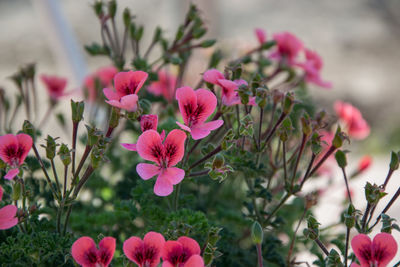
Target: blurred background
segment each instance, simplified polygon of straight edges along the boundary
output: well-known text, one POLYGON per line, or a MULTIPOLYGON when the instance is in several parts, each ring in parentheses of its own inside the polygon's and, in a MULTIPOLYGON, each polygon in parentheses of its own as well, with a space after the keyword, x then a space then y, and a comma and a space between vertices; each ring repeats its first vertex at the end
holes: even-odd
MULTIPOLYGON (((373 167, 362 177, 351 183, 356 189, 356 202, 364 204, 362 189, 367 180, 381 184, 385 178, 390 157, 390 150, 400 150, 400 96, 398 92, 400 88, 400 1, 396 0, 312 0, 284 1, 262 0, 202 0, 197 2, 209 24, 209 37, 220 40, 219 47, 239 53, 258 44, 253 32, 256 27, 264 29, 269 39, 275 31, 290 31, 303 40, 305 46, 317 51, 324 60, 323 78, 334 83, 333 89, 310 88, 311 93, 317 104, 332 113, 332 103, 338 99, 350 102, 360 109, 366 119, 371 126, 371 137, 352 146, 354 161, 366 153, 373 153, 373 167)), ((83 45, 101 41, 99 23, 91 7, 92 1, 54 0, 0 0, 0 85, 8 91, 16 89, 8 77, 26 63, 37 62, 38 73, 55 74, 69 78, 68 88, 72 90, 80 87, 86 74, 110 63, 105 57, 89 57, 83 49, 83 45)), ((179 0, 148 0, 144 1, 118 0, 120 14, 124 7, 129 7, 137 15, 136 20, 146 26, 144 41, 149 43, 154 27, 161 25, 172 38, 189 5, 189 1, 179 0)), ((333 206, 336 197, 340 201, 344 195, 343 179, 339 174, 337 183, 342 186, 327 197, 317 214, 323 224, 336 219, 340 211, 333 206)), ((399 176, 396 172, 392 179, 389 191, 392 196, 400 184, 399 176)), ((389 215, 396 217, 400 214, 400 208, 397 204, 389 215)), ((42 101, 47 101, 47 95, 43 94, 42 101)), ((198 69, 197 74, 205 69, 198 69)), ((382 202, 377 211, 382 209, 382 202)), ((395 239, 400 240, 397 233, 395 239)), ((193 83, 197 83, 198 78, 193 83)))

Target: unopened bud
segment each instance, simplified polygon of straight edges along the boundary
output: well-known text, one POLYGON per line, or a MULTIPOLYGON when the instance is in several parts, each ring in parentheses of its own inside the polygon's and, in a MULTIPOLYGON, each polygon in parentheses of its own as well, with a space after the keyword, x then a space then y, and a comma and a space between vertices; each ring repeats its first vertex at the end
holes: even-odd
POLYGON ((254 222, 251 229, 251 234, 252 240, 254 244, 261 244, 263 241, 263 230, 260 224, 256 221, 254 221, 254 222))

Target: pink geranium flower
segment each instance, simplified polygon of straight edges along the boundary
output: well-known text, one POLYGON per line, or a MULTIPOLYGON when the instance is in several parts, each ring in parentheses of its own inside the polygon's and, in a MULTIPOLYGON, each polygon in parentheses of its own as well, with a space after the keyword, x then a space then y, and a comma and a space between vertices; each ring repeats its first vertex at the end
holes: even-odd
POLYGON ((51 100, 57 102, 58 100, 64 96, 68 95, 68 93, 65 93, 66 83, 67 85, 67 79, 62 77, 46 75, 42 74, 40 78, 43 82, 49 94, 51 100))
POLYGON ((7 134, 0 137, 0 157, 5 163, 9 165, 11 169, 8 172, 3 178, 10 180, 14 178, 19 172, 19 168, 23 163, 29 152, 31 148, 33 143, 32 139, 29 135, 25 134, 11 135, 13 134, 7 134))
POLYGON ((264 30, 260 28, 256 28, 254 31, 260 45, 264 44, 266 41, 266 34, 264 30))
POLYGON ((280 60, 284 60, 286 64, 290 65, 294 65, 295 64, 295 60, 300 52, 303 48, 303 44, 296 36, 291 33, 287 32, 283 32, 281 33, 277 33, 273 35, 273 39, 276 41, 277 45, 277 50, 273 52, 270 56, 273 59, 280 60))
POLYGON ((71 251, 72 256, 76 262, 80 265, 84 267, 107 267, 112 260, 116 246, 116 242, 115 238, 111 237, 105 237, 100 241, 99 245, 99 249, 96 248, 96 245, 92 238, 85 236, 75 241, 72 246, 71 251))
MULTIPOLYGON (((3 230, 8 229, 14 226, 18 223, 18 219, 16 216, 17 211, 17 207, 13 205, 7 205, 0 209, 0 230, 3 230)), ((3 193, 3 189, 0 185, 0 202, 2 199, 3 193)))
POLYGON ((368 155, 366 155, 362 157, 358 164, 358 170, 357 170, 359 173, 364 171, 368 169, 372 163, 372 157, 368 155))
POLYGON ((159 233, 155 232, 149 232, 144 236, 143 240, 137 237, 133 236, 126 240, 123 245, 123 250, 126 257, 130 260, 134 262, 140 267, 155 267, 160 263, 161 252, 164 245, 165 241, 164 237, 159 233))
POLYGON ((165 96, 163 97, 170 102, 173 100, 174 94, 175 91, 177 78, 173 75, 169 73, 166 71, 159 71, 158 74, 158 81, 155 81, 150 84, 148 88, 148 91, 157 96, 161 95, 165 96))
POLYGON ((182 87, 177 89, 176 96, 177 101, 178 99, 179 108, 183 118, 184 125, 178 122, 176 123, 183 129, 191 133, 193 139, 196 140, 201 139, 209 135, 211 131, 216 129, 223 125, 223 120, 218 120, 207 122, 205 122, 209 116, 211 116, 215 110, 217 104, 217 100, 214 94, 206 89, 202 89, 194 90, 189 87, 182 87))
MULTIPOLYGON (((144 132, 148 130, 153 130, 157 131, 158 120, 158 116, 156 115, 151 114, 147 115, 142 115, 140 118, 140 124, 142 132, 144 132)), ((132 151, 136 151, 136 144, 134 143, 121 143, 122 146, 126 149, 132 151)), ((165 136, 165 132, 163 131, 161 134, 161 139, 163 140, 165 136)))
POLYGON ((147 180, 157 175, 158 176, 154 187, 154 193, 159 196, 166 196, 172 193, 173 189, 173 185, 180 183, 183 179, 185 175, 185 171, 179 168, 173 167, 182 160, 184 153, 184 143, 186 139, 186 135, 183 131, 175 129, 170 132, 164 142, 158 132, 154 130, 148 130, 141 134, 136 145, 137 153, 144 159, 156 163, 155 165, 146 163, 139 163, 136 168, 138 174, 143 180, 147 180))
MULTIPOLYGON (((242 80, 235 80, 233 81, 226 79, 222 73, 215 69, 211 69, 204 73, 203 78, 206 82, 220 86, 222 89, 222 103, 227 106, 238 105, 236 104, 241 104, 241 100, 239 95, 238 90, 241 85, 248 85, 246 81, 242 80)), ((248 105, 255 105, 255 97, 250 97, 248 105)))
POLYGON ((162 251, 162 255, 163 263, 162 267, 173 267, 177 266, 182 267, 204 267, 204 262, 200 254, 201 250, 199 244, 193 239, 185 236, 181 236, 177 241, 167 241, 164 246, 162 251))
POLYGON ((124 109, 130 112, 133 112, 137 110, 137 104, 138 98, 137 94, 143 85, 149 75, 145 72, 141 71, 129 71, 127 72, 120 72, 115 75, 114 80, 114 84, 116 91, 108 88, 104 88, 103 91, 108 100, 106 102, 111 105, 118 108, 124 109))
POLYGON ((339 101, 334 102, 334 108, 340 120, 344 122, 346 131, 349 136, 355 139, 360 139, 358 140, 364 139, 368 136, 370 132, 370 128, 368 124, 364 119, 360 111, 356 108, 350 104, 345 102, 339 101))
POLYGON ((304 69, 305 73, 305 78, 306 82, 313 83, 319 86, 324 88, 328 88, 328 89, 332 87, 332 83, 331 82, 323 81, 320 75, 323 66, 323 62, 320 56, 314 51, 308 50, 310 49, 305 49, 305 55, 306 59, 305 63, 302 63, 296 64, 300 67, 304 69))
MULTIPOLYGON (((364 234, 359 234, 354 237, 351 242, 351 245, 355 254, 361 265, 361 267, 384 267, 388 265, 390 261, 394 258, 397 252, 398 247, 396 242, 392 235, 387 233, 378 233, 374 238, 372 242, 368 236, 364 234)), ((360 265, 352 263, 352 266, 360 266, 360 265)))
POLYGON ((84 87, 88 90, 89 96, 88 95, 89 101, 93 102, 95 101, 97 97, 96 84, 96 79, 98 79, 100 83, 101 88, 110 87, 112 86, 112 81, 115 75, 117 74, 118 70, 113 66, 106 66, 108 67, 104 67, 100 68, 94 73, 86 77, 84 81, 84 87))

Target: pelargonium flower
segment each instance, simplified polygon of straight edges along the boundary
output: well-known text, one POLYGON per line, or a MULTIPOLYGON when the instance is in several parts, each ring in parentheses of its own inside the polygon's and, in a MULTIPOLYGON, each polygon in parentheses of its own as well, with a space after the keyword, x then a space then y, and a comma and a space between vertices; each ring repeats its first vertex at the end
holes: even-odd
POLYGON ((266 35, 265 31, 264 30, 260 28, 256 28, 254 31, 260 45, 264 44, 265 43, 267 38, 266 35))
POLYGON ((182 87, 177 89, 176 96, 177 101, 178 99, 179 108, 183 118, 184 125, 178 122, 177 123, 182 129, 191 133, 193 139, 196 140, 201 139, 209 135, 211 131, 216 129, 223 125, 223 120, 218 120, 207 122, 205 122, 209 116, 211 116, 214 112, 217 104, 217 100, 215 95, 211 92, 205 89, 200 89, 194 90, 189 87, 182 87))
POLYGON ((143 85, 149 75, 145 72, 141 71, 129 71, 127 72, 120 72, 115 75, 114 80, 114 85, 116 92, 108 88, 104 88, 103 91, 104 94, 107 98, 106 102, 111 105, 118 108, 124 109, 130 112, 135 112, 137 109, 137 104, 138 98, 137 94, 143 85))
POLYGON ((85 236, 78 239, 74 242, 72 246, 71 251, 72 256, 76 262, 80 265, 84 267, 107 267, 112 260, 116 246, 116 242, 115 238, 111 237, 105 237, 100 241, 99 245, 99 249, 96 248, 96 245, 92 238, 85 236))
POLYGON ((306 61, 303 63, 298 63, 297 65, 305 70, 305 81, 309 83, 313 83, 319 86, 324 88, 328 88, 328 89, 332 87, 332 83, 331 82, 323 81, 321 77, 320 76, 320 71, 322 70, 323 64, 322 58, 314 51, 307 49, 305 49, 305 53, 306 61))
POLYGON ((67 85, 67 79, 62 77, 60 77, 53 75, 44 75, 44 74, 40 76, 40 77, 44 84, 49 94, 51 100, 55 102, 56 102, 61 98, 64 96, 68 95, 68 93, 65 93, 66 83, 67 85))
POLYGON ((159 196, 166 196, 171 194, 173 190, 173 186, 181 182, 185 175, 185 171, 174 166, 181 161, 184 155, 184 143, 186 139, 186 133, 180 130, 176 129, 170 132, 164 141, 158 132, 154 130, 147 130, 139 136, 136 146, 137 152, 143 159, 151 161, 155 163, 155 165, 146 163, 139 163, 136 168, 138 174, 143 180, 147 180, 157 175, 158 176, 154 187, 154 193, 159 196))
POLYGON ((345 125, 345 129, 350 137, 354 138, 359 140, 364 139, 368 136, 370 132, 370 128, 368 124, 364 119, 360 111, 356 108, 350 104, 345 102, 339 101, 334 102, 334 108, 339 118, 343 121, 345 125))
POLYGON ((134 262, 140 267, 155 267, 160 263, 161 252, 164 245, 165 241, 164 237, 159 233, 155 232, 148 232, 142 240, 138 237, 133 236, 126 240, 123 245, 123 250, 126 257, 130 260, 134 262))
POLYGON ((84 82, 84 86, 88 91, 89 95, 88 97, 90 102, 94 102, 95 101, 97 96, 96 87, 96 79, 98 79, 100 83, 101 88, 109 87, 112 86, 112 81, 115 75, 117 74, 118 70, 113 66, 108 66, 100 68, 97 71, 91 74, 85 78, 84 82))
POLYGON ((148 91, 157 96, 162 95, 163 95, 166 100, 170 102, 173 100, 176 86, 177 78, 173 75, 166 71, 162 71, 164 70, 158 72, 158 81, 151 82, 148 88, 148 91))
MULTIPOLYGON (((157 131, 158 120, 158 116, 156 115, 150 114, 148 115, 144 115, 140 116, 140 121, 141 131, 144 132, 151 129, 157 131)), ((126 149, 132 151, 136 151, 136 144, 134 143, 121 143, 122 146, 126 149)), ((165 132, 163 131, 161 134, 161 139, 163 140, 165 136, 165 132)))
POLYGON ((19 172, 19 168, 23 163, 29 152, 31 148, 33 143, 32 139, 29 135, 25 134, 11 135, 13 134, 7 134, 0 137, 0 157, 5 163, 9 165, 11 169, 7 173, 3 178, 10 180, 14 178, 19 172))
MULTIPOLYGON (((215 69, 210 69, 204 73, 203 78, 206 82, 216 85, 220 86, 222 89, 222 103, 227 106, 238 105, 236 104, 241 104, 241 100, 239 95, 238 90, 241 85, 248 85, 246 81, 241 79, 232 81, 225 78, 222 73, 215 69)), ((250 97, 248 105, 255 105, 255 97, 250 97)))
MULTIPOLYGON (((387 233, 378 233, 374 238, 372 242, 368 236, 364 234, 359 234, 352 238, 351 245, 353 250, 362 267, 384 267, 388 265, 390 261, 394 258, 397 252, 398 247, 396 242, 392 235, 387 233)), ((360 266, 360 265, 352 263, 352 266, 360 266)))
POLYGON ((372 163, 372 159, 371 156, 367 155, 366 155, 362 157, 358 164, 358 167, 357 172, 361 173, 362 172, 368 169, 372 163))
POLYGON ((303 44, 296 36, 291 33, 287 32, 283 32, 281 33, 277 33, 273 35, 273 39, 276 41, 277 45, 277 50, 273 52, 270 56, 270 58, 278 60, 284 60, 286 64, 290 65, 294 65, 295 64, 295 60, 300 52, 303 48, 303 44))
POLYGON ((184 236, 179 237, 177 241, 167 241, 164 246, 162 251, 162 255, 163 263, 162 267, 173 267, 177 266, 182 267, 204 267, 204 262, 200 254, 201 250, 199 245, 194 239, 184 236))

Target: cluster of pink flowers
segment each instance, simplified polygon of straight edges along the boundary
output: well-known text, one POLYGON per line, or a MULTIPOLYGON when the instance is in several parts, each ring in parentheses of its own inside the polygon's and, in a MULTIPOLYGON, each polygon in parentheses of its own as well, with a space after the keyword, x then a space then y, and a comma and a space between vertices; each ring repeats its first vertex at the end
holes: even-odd
POLYGON ((162 70, 158 72, 158 80, 153 82, 149 85, 148 90, 151 93, 157 96, 158 96, 162 95, 168 102, 172 102, 174 98, 174 95, 176 87, 177 77, 172 74, 166 71, 162 70))
POLYGON ((47 75, 43 74, 42 76, 41 74, 41 79, 45 86, 50 97, 50 100, 54 102, 58 102, 61 98, 70 94, 67 92, 65 92, 66 87, 67 83, 67 79, 63 77, 59 77, 55 75, 47 75))
POLYGON ((111 87, 112 85, 112 81, 115 75, 117 74, 118 70, 113 66, 108 66, 100 68, 99 69, 85 78, 84 83, 84 87, 88 92, 88 98, 89 102, 94 102, 97 98, 96 81, 100 82, 100 87, 103 88, 111 87))
MULTIPOLYGON (((162 267, 169 267, 177 266, 181 267, 204 267, 204 262, 201 256, 201 250, 199 245, 194 239, 184 236, 179 237, 176 241, 171 240, 165 241, 165 238, 160 233, 154 232, 148 232, 143 239, 133 236, 126 240, 123 245, 123 251, 126 257, 140 267, 157 267, 161 259, 163 260, 162 267)), ((116 245, 116 240, 112 237, 106 237, 101 240, 99 244, 99 249, 96 248, 96 244, 91 237, 82 237, 74 242, 71 249, 71 253, 75 261, 83 267, 98 266, 107 267, 111 263, 114 253, 116 245)))
MULTIPOLYGON (((18 224, 18 219, 16 216, 17 211, 17 207, 13 205, 7 205, 1 208, 0 209, 0 230, 3 230, 8 229, 18 224)), ((3 189, 0 185, 0 201, 2 200, 3 194, 3 189)))

